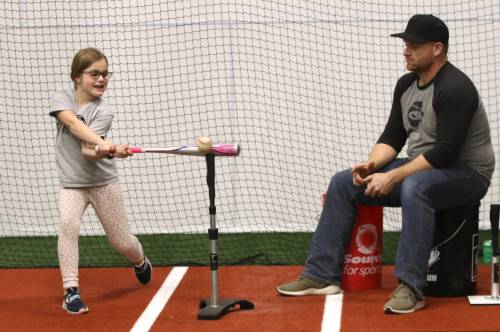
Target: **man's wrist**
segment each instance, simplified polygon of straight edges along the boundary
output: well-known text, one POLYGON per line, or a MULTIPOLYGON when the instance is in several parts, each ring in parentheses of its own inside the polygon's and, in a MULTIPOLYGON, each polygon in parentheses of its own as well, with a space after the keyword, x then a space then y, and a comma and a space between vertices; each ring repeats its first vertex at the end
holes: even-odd
POLYGON ((387 173, 391 178, 393 183, 397 184, 403 181, 405 177, 404 173, 400 168, 396 168, 389 171, 387 173))

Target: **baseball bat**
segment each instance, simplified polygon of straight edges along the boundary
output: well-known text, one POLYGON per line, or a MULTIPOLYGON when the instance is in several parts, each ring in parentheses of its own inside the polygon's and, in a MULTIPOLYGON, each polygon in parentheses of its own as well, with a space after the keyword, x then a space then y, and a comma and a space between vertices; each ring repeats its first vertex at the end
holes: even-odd
POLYGON ((240 152, 240 146, 237 144, 214 144, 211 149, 205 152, 200 151, 196 145, 183 145, 175 147, 159 148, 146 148, 135 146, 137 147, 130 147, 130 150, 134 153, 160 153, 173 154, 195 156, 204 156, 208 154, 208 153, 212 153, 216 156, 238 156, 240 152))

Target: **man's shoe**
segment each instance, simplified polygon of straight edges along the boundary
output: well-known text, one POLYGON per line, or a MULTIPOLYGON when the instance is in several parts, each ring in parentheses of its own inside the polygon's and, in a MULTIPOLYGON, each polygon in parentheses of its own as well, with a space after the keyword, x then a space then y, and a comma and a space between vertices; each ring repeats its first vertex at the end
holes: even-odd
POLYGON ((66 289, 63 302, 61 307, 69 313, 76 315, 86 313, 89 311, 88 307, 82 301, 77 287, 71 287, 66 289))
POLYGON ((135 274, 137 278, 141 284, 147 284, 151 281, 152 277, 152 266, 150 262, 146 256, 143 263, 139 266, 135 266, 134 269, 135 274))
POLYGON ((277 287, 277 290, 280 294, 292 296, 317 295, 326 295, 337 294, 342 291, 340 287, 336 285, 332 284, 328 284, 315 281, 305 277, 302 277, 296 281, 282 285, 277 287))
POLYGON ((410 313, 414 312, 425 307, 425 301, 422 299, 418 299, 410 288, 406 284, 401 283, 391 295, 390 299, 384 306, 384 313, 395 313, 399 314, 410 313))

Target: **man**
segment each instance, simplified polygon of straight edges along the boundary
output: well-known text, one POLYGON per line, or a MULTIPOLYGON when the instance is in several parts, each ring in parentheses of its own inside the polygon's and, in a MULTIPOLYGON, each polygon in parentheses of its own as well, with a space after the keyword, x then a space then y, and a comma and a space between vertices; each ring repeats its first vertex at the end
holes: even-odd
POLYGON ((478 93, 470 79, 447 60, 449 32, 443 21, 432 15, 415 15, 409 20, 405 32, 391 35, 403 39, 405 44, 403 53, 409 73, 399 79, 395 88, 393 104, 386 127, 373 149, 366 162, 354 165, 352 169, 337 173, 331 180, 324 209, 311 243, 308 259, 299 280, 277 287, 278 292, 285 295, 333 294, 341 292, 340 288, 343 260, 355 221, 357 204, 389 206, 402 206, 402 227, 395 264, 395 275, 401 282, 384 306, 385 313, 409 313, 425 307, 423 295, 435 224, 435 212, 461 205, 472 200, 479 200, 487 193, 495 163, 487 117, 478 93), (396 158, 406 142, 408 158, 396 158))

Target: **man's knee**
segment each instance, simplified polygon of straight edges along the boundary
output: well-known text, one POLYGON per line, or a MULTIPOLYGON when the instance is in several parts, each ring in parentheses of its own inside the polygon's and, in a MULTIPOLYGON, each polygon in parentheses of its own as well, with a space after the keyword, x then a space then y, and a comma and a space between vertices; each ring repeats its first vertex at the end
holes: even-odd
POLYGON ((424 198, 427 196, 426 191, 426 187, 427 189, 425 178, 420 174, 412 175, 408 177, 402 182, 401 187, 401 199, 402 203, 407 200, 417 200, 420 198, 424 198))
POLYGON ((342 170, 344 171, 337 172, 331 179, 329 187, 329 192, 333 192, 342 191, 347 188, 354 186, 353 181, 352 175, 350 170, 342 170))

